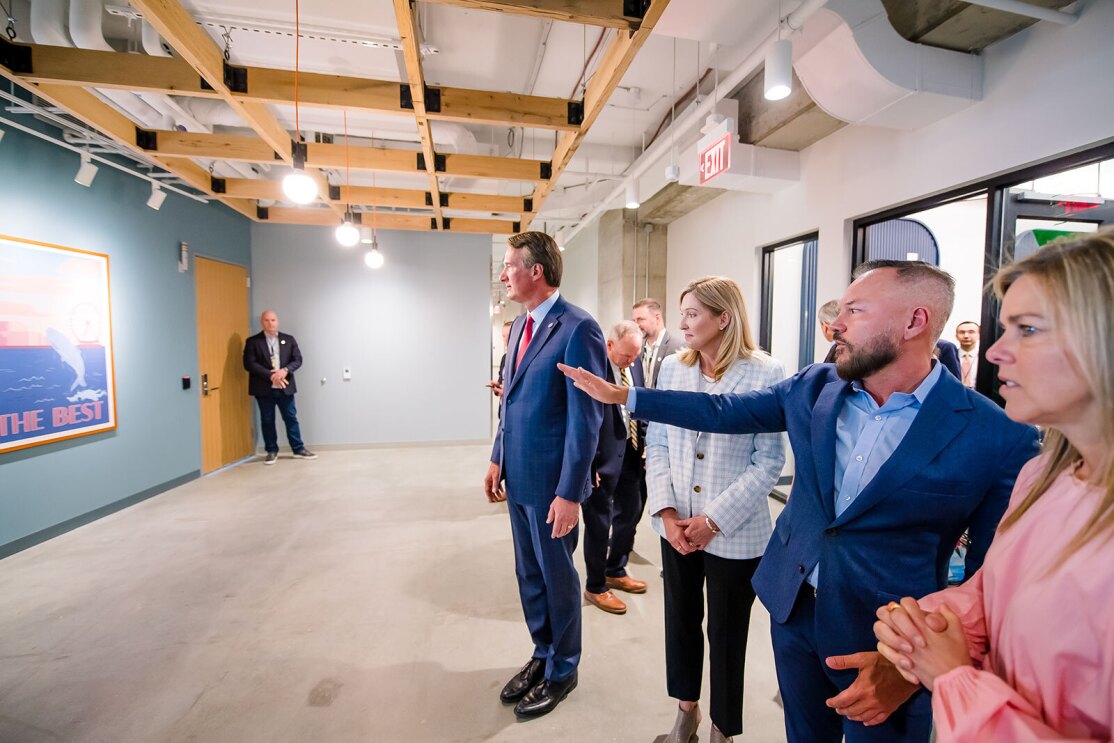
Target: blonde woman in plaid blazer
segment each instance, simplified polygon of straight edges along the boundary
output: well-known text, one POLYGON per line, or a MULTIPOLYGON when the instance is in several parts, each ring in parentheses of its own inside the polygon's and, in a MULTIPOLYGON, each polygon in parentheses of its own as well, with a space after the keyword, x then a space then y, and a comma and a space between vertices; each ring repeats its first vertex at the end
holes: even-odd
MULTIPOLYGON (((688 743, 698 728, 704 642, 702 623, 706 609, 710 650, 711 742, 726 741, 742 731, 744 665, 750 613, 755 596, 750 580, 773 530, 766 498, 779 478, 785 459, 783 434, 735 435, 702 433, 652 422, 647 433, 647 509, 661 538, 665 592, 667 684, 669 695, 679 700, 678 718, 666 743, 688 743)), ((784 379, 783 365, 757 349, 753 340, 741 291, 731 279, 711 276, 692 282, 681 295, 682 329, 689 349, 664 360, 657 388, 722 394, 766 388, 784 379)))

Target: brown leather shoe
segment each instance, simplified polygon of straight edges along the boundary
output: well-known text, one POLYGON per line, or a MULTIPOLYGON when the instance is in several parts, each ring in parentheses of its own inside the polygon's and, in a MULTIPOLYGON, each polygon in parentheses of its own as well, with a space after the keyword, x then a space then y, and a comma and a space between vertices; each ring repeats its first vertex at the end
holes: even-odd
POLYGON ((626 605, 620 600, 610 591, 599 594, 595 594, 585 591, 584 595, 587 601, 608 613, 620 615, 626 613, 627 609, 626 605))
POLYGON ((618 590, 634 594, 638 594, 645 593, 647 589, 647 582, 635 579, 629 576, 622 577, 606 577, 606 584, 609 589, 618 590))

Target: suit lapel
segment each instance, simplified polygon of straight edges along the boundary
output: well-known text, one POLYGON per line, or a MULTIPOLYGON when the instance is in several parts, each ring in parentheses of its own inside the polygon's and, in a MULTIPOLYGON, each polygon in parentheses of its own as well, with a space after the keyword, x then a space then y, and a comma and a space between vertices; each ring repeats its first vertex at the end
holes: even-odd
POLYGON ((819 498, 828 522, 834 520, 834 474, 838 416, 850 387, 849 383, 841 380, 836 380, 825 385, 814 406, 811 422, 812 453, 817 477, 819 498))
POLYGON ((899 445, 855 500, 837 520, 838 525, 855 517, 902 488, 908 480, 925 468, 969 424, 969 416, 955 413, 972 408, 964 393, 962 384, 945 369, 937 383, 929 393, 909 430, 899 445))
MULTIPOLYGON (((520 363, 516 365, 515 371, 507 390, 507 394, 517 385, 525 370, 559 325, 559 320, 564 311, 566 302, 561 297, 549 310, 539 327, 535 328, 530 342, 525 351, 520 363)), ((525 325, 525 318, 518 326, 518 335, 522 335, 525 325)), ((517 342, 514 347, 517 355, 517 342)))

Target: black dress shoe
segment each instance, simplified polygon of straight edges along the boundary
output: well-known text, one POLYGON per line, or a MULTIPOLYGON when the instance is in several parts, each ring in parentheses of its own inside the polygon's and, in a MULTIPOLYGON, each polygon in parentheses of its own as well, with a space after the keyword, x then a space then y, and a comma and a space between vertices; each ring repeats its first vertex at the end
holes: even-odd
POLYGON ((521 699, 536 685, 543 680, 545 665, 545 659, 532 658, 504 687, 500 694, 500 700, 506 704, 514 703, 521 699))
POLYGON ((543 680, 532 688, 518 703, 515 707, 515 714, 518 719, 527 719, 542 716, 554 710, 557 706, 577 685, 577 674, 575 670, 568 678, 560 681, 543 680))

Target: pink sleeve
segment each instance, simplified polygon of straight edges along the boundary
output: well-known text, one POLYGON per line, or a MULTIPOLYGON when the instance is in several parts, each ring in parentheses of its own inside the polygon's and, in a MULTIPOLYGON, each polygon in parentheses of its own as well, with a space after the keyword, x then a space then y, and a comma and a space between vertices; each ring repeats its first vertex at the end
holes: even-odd
POLYGON ((922 609, 928 612, 937 611, 942 603, 960 618, 967 640, 970 656, 977 664, 981 663, 987 652, 988 635, 983 600, 983 570, 979 571, 962 585, 948 588, 921 598, 918 602, 922 609))
POLYGON ((936 678, 932 698, 933 716, 939 743, 976 743, 982 741, 1009 741, 1013 743, 1072 741, 1079 743, 1110 743, 1110 739, 1083 738, 1069 738, 1047 726, 1037 710, 997 675, 968 666, 962 666, 936 678))

